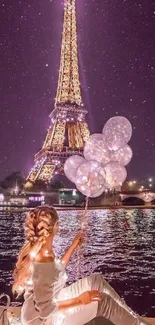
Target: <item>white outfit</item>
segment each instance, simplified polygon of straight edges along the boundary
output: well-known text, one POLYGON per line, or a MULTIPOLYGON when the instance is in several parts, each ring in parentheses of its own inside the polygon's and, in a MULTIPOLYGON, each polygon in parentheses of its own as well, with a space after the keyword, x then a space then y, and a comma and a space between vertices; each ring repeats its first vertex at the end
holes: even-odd
POLYGON ((22 308, 21 321, 22 319, 22 325, 77 325, 84 325, 96 317, 102 316, 108 319, 116 325, 147 325, 147 323, 142 323, 139 319, 118 295, 104 279, 102 275, 91 275, 76 282, 69 286, 66 286, 66 282, 67 278, 64 266, 61 261, 57 260, 52 263, 42 263, 34 262, 32 281, 28 281, 27 283, 24 297, 25 301, 22 308), (101 303, 93 302, 87 305, 82 305, 67 309, 62 312, 58 311, 56 301, 62 301, 74 298, 78 296, 82 293, 89 290, 99 290, 102 294, 102 298, 101 303))

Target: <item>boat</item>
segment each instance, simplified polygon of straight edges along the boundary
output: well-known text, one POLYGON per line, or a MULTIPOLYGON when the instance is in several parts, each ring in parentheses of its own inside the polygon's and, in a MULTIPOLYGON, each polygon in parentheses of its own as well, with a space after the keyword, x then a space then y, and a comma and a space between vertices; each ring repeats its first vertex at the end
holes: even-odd
MULTIPOLYGON (((20 321, 20 319, 21 307, 9 307, 8 310, 8 317, 11 323, 10 325, 22 325, 20 321)), ((86 324, 82 324, 85 325, 114 325, 114 324, 107 320, 103 318, 97 318, 86 324)), ((155 325, 155 318, 142 318, 142 320, 146 320, 148 324, 153 325, 155 325)))

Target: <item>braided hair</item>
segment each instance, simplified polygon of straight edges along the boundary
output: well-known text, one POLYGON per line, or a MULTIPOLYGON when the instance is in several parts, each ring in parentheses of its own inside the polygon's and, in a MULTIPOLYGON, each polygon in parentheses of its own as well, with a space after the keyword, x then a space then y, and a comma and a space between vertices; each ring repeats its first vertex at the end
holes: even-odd
POLYGON ((34 209, 28 212, 25 222, 25 242, 19 253, 16 265, 13 274, 14 283, 13 284, 13 293, 17 293, 19 297, 23 292, 26 281, 30 278, 32 271, 32 264, 37 254, 38 254, 46 240, 46 237, 53 233, 53 229, 58 220, 58 215, 56 210, 52 207, 45 206, 41 206, 34 209))

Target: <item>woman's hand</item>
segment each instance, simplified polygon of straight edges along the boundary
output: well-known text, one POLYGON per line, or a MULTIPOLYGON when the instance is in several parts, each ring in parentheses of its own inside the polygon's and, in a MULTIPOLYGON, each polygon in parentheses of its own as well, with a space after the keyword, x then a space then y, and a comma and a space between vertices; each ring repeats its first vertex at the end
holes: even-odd
POLYGON ((79 246, 81 246, 84 240, 84 234, 81 230, 75 237, 73 240, 72 245, 71 245, 73 249, 75 249, 79 246))
POLYGON ((95 290, 90 290, 92 291, 87 291, 83 293, 79 296, 78 295, 78 299, 80 303, 81 304, 86 305, 92 302, 98 301, 99 303, 101 300, 101 293, 99 291, 95 290))
POLYGON ((96 290, 91 290, 93 291, 87 291, 78 296, 78 297, 63 301, 57 303, 58 310, 62 311, 63 310, 67 310, 69 308, 78 307, 76 306, 82 305, 86 305, 92 302, 100 302, 101 300, 101 294, 100 292, 96 290))

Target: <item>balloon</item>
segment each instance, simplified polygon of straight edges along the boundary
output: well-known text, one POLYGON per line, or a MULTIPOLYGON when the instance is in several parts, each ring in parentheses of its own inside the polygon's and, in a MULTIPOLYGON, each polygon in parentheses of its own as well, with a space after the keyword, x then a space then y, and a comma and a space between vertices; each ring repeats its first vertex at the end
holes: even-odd
POLYGON ((91 198, 95 198, 100 196, 104 193, 105 189, 103 186, 102 189, 97 193, 91 195, 91 198))
POLYGON ((98 142, 102 142, 104 139, 103 134, 97 133, 95 133, 91 135, 90 136, 87 141, 88 142, 90 140, 98 142))
POLYGON ((110 150, 114 150, 115 151, 125 146, 125 144, 127 144, 131 138, 132 134, 132 128, 131 124, 128 119, 124 118, 126 117, 116 116, 118 117, 114 117, 108 120, 104 127, 102 132, 105 138, 107 146, 110 150))
POLYGON ((84 156, 86 160, 94 160, 94 159, 100 163, 104 164, 103 165, 107 164, 110 160, 110 156, 111 154, 105 142, 104 138, 102 134, 94 134, 90 136, 85 145, 84 150, 84 156))
POLYGON ((112 187, 107 181, 104 185, 105 190, 113 189, 112 188, 112 187))
POLYGON ((112 156, 112 160, 115 161, 117 161, 120 165, 124 166, 128 165, 132 158, 133 154, 132 150, 129 145, 126 145, 126 146, 114 152, 113 152, 112 156))
POLYGON ((75 183, 76 179, 77 170, 80 165, 84 162, 85 162, 85 159, 83 157, 76 155, 72 155, 74 156, 69 157, 66 161, 64 165, 64 171, 67 178, 74 183, 75 183))
POLYGON ((125 180, 127 176, 127 173, 125 167, 121 166, 118 162, 109 162, 104 168, 106 175, 106 189, 109 185, 109 188, 115 188, 122 185, 122 184, 125 180))
POLYGON ((80 165, 77 171, 76 184, 77 188, 80 192, 86 196, 91 197, 96 197, 100 195, 104 192, 105 174, 104 169, 101 165, 101 164, 96 161, 86 161, 81 165, 80 165))

